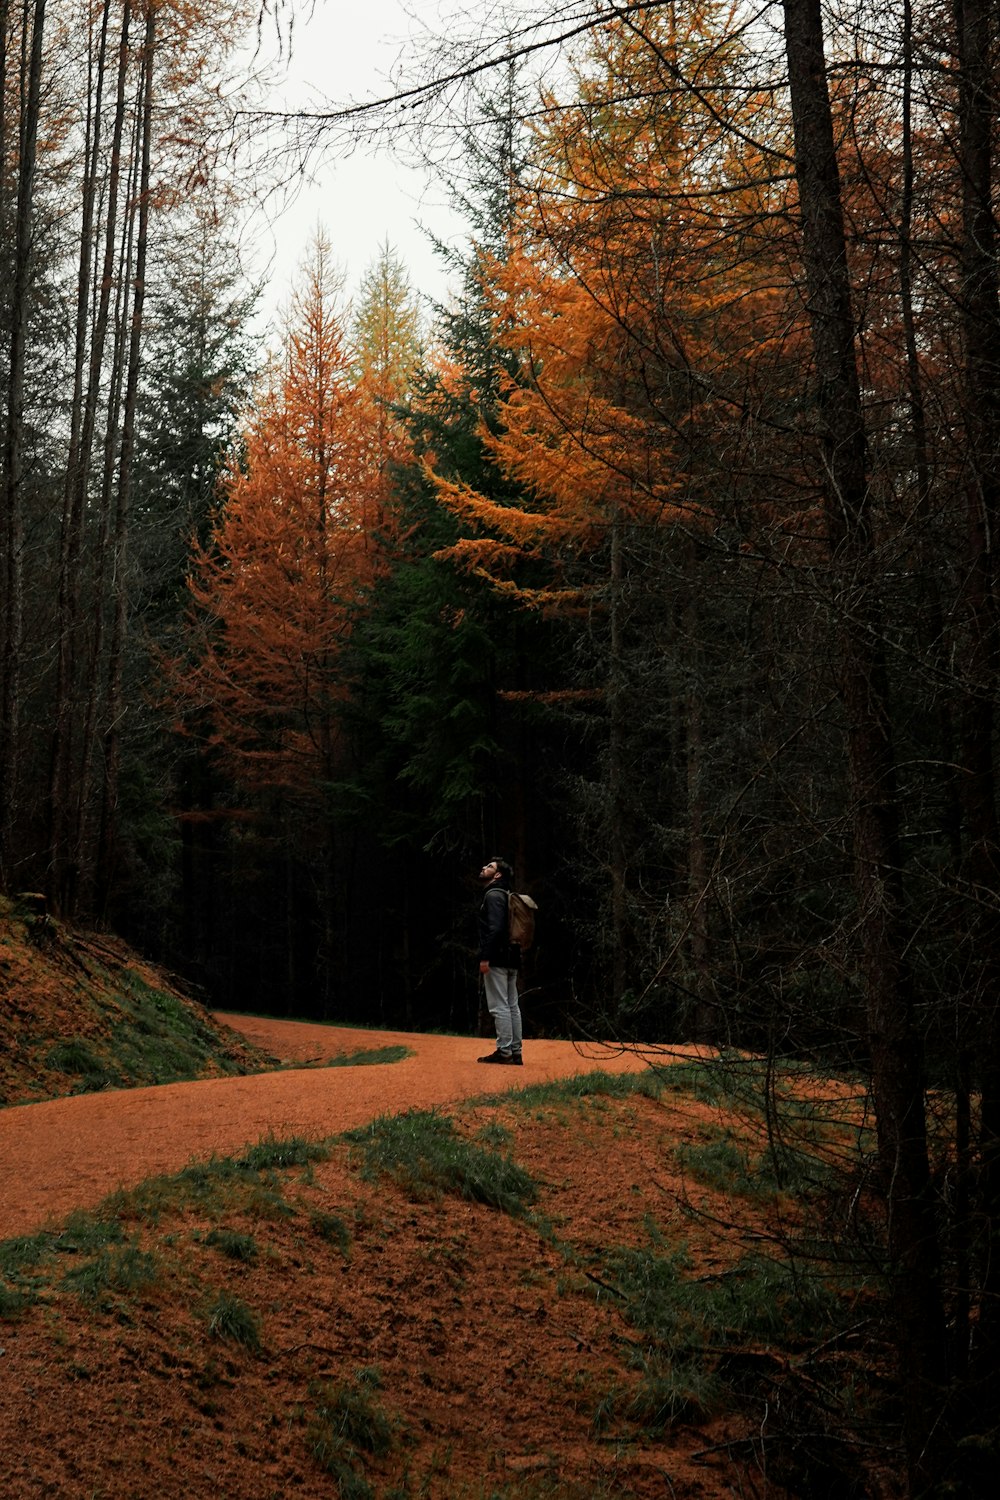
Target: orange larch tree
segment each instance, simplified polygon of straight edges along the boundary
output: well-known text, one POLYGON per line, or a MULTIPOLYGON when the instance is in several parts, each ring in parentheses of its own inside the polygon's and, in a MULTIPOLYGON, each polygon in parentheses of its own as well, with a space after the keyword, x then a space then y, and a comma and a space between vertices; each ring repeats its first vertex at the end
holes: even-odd
POLYGON ((628 21, 609 25, 589 40, 569 104, 547 97, 532 171, 520 194, 518 229, 497 280, 496 340, 520 361, 521 378, 507 382, 503 430, 489 439, 491 452, 527 497, 522 508, 497 507, 468 489, 441 483, 440 498, 474 530, 452 553, 528 603, 556 606, 581 602, 564 565, 556 566, 552 590, 519 589, 510 576, 521 557, 576 559, 593 555, 599 538, 620 525, 709 524, 730 506, 734 477, 741 469, 747 405, 787 398, 804 332, 787 283, 782 232, 790 160, 779 113, 741 77, 745 57, 738 40, 726 40, 729 11, 709 3, 647 16, 641 33, 628 21), (720 442, 732 445, 724 466, 718 464, 720 442))
POLYGON ((196 663, 182 687, 185 703, 198 705, 209 725, 209 739, 227 770, 247 791, 282 790, 313 801, 334 772, 338 741, 337 715, 347 693, 340 660, 356 607, 379 566, 373 535, 386 510, 386 481, 372 436, 379 423, 373 403, 352 379, 352 356, 345 340, 328 246, 320 237, 293 304, 284 363, 273 370, 246 436, 244 454, 232 466, 224 486, 224 503, 206 545, 195 550, 190 586, 197 617, 196 663))

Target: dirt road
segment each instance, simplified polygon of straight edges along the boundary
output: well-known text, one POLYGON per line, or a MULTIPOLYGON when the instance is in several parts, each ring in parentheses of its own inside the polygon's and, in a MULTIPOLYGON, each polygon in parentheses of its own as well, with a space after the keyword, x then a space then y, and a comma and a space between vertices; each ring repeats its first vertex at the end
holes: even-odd
POLYGON ((351 1128, 383 1114, 443 1105, 475 1095, 519 1088, 588 1071, 635 1071, 647 1066, 642 1058, 616 1048, 534 1040, 526 1048, 523 1069, 482 1066, 476 1060, 490 1045, 473 1038, 350 1030, 227 1014, 216 1018, 293 1067, 269 1074, 98 1093, 0 1110, 0 1239, 32 1232, 78 1208, 93 1207, 108 1193, 154 1175, 178 1171, 193 1159, 235 1152, 269 1134, 323 1137, 351 1128), (412 1055, 397 1063, 329 1068, 295 1065, 398 1044, 408 1046, 412 1055))

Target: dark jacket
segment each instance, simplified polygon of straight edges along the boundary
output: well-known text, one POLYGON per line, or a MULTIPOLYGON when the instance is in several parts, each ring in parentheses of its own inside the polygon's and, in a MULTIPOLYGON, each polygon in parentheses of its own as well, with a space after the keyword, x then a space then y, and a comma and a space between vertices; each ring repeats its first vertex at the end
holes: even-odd
POLYGON ((508 901, 506 885, 501 879, 487 887, 479 912, 479 962, 489 962, 491 967, 516 969, 520 967, 520 948, 508 941, 508 901))

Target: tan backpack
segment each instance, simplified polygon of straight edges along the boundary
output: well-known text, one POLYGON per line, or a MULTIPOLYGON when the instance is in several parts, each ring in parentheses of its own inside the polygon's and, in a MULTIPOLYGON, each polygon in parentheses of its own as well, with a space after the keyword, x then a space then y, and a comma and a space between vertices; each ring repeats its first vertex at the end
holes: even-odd
POLYGON ((534 940, 536 903, 531 897, 523 893, 508 892, 508 933, 510 944, 516 944, 523 953, 532 946, 534 940))

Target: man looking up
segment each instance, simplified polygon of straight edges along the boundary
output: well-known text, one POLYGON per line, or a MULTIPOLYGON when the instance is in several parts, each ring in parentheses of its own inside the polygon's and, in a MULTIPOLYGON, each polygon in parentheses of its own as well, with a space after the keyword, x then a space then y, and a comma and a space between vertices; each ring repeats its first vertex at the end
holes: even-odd
POLYGON ((517 972, 520 965, 519 946, 510 943, 508 935, 508 898, 513 874, 512 867, 502 858, 494 858, 481 868, 479 880, 486 887, 479 913, 479 966, 484 982, 487 1005, 496 1029, 496 1049, 477 1061, 490 1064, 522 1065, 522 1026, 517 985, 517 972))

